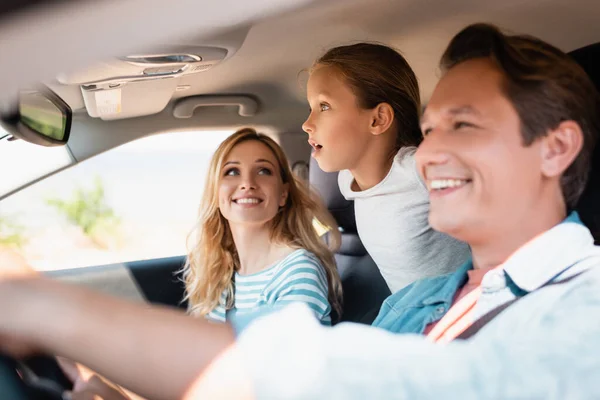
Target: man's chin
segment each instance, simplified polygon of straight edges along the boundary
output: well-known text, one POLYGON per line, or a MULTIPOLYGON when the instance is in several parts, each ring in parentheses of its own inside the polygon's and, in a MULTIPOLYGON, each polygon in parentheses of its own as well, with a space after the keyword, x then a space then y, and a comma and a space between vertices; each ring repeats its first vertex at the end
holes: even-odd
POLYGON ((429 223, 432 228, 436 231, 447 234, 455 238, 456 239, 461 240, 459 236, 463 226, 463 222, 461 218, 455 213, 450 213, 430 212, 429 217, 429 223))

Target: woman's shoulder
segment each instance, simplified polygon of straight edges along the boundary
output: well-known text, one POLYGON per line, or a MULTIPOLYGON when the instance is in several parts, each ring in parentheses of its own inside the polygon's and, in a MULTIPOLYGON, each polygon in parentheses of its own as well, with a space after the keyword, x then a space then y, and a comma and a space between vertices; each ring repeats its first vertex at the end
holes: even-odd
POLYGON ((325 269, 317 256, 313 253, 303 248, 300 248, 293 251, 278 263, 277 269, 273 277, 273 281, 278 282, 287 281, 295 279, 301 275, 305 276, 312 275, 317 279, 326 279, 325 269))
POLYGON ((269 292, 273 292, 279 294, 282 292, 286 292, 298 285, 305 285, 327 288, 327 278, 325 270, 318 258, 315 254, 305 249, 296 249, 281 261, 276 271, 266 289, 269 292))
POLYGON ((286 270, 291 269, 306 268, 321 269, 322 267, 321 263, 319 259, 315 254, 308 250, 303 248, 299 248, 294 250, 288 255, 280 261, 279 266, 279 270, 286 270))

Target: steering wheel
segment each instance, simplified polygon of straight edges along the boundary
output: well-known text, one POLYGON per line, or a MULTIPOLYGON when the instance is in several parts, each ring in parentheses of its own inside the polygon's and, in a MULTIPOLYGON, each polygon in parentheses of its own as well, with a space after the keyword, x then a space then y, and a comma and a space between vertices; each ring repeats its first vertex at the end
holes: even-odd
POLYGON ((0 356, 0 392, 4 393, 7 398, 18 400, 25 400, 29 399, 29 392, 25 383, 20 377, 17 372, 17 364, 15 360, 6 356, 0 356))
POLYGON ((64 400, 64 392, 68 390, 72 389, 72 384, 64 374, 54 357, 44 356, 38 356, 30 358, 22 362, 9 357, 0 355, 0 393, 6 398, 17 400, 64 400))

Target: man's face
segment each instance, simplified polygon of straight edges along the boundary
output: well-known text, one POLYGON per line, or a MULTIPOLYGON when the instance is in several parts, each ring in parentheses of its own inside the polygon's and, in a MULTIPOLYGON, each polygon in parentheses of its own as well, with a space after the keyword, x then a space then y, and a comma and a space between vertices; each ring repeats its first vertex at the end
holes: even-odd
POLYGON ((541 200, 543 181, 541 169, 542 158, 541 139, 526 147, 521 136, 519 115, 502 91, 503 75, 491 60, 475 59, 459 64, 446 73, 437 86, 427 107, 422 120, 423 141, 416 154, 418 168, 427 185, 430 195, 430 224, 435 229, 449 234, 472 245, 497 237, 498 233, 513 231, 532 219, 537 202, 541 200))

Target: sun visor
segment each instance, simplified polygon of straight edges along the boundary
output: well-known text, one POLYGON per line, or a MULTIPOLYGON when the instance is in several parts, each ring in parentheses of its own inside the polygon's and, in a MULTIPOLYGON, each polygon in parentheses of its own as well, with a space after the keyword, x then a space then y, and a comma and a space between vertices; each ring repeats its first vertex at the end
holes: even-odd
POLYGON ((122 119, 150 115, 163 111, 169 102, 177 92, 193 89, 186 77, 202 73, 209 70, 234 56, 243 44, 250 29, 250 25, 225 31, 210 37, 181 37, 178 43, 167 43, 125 55, 105 59, 83 69, 69 71, 58 75, 55 84, 51 85, 58 95, 69 100, 77 111, 85 107, 89 116, 106 120, 122 119))
POLYGON ((64 85, 79 85, 88 114, 92 117, 107 120, 121 119, 156 114, 164 109, 177 89, 179 80, 182 76, 204 72, 222 62, 228 55, 227 48, 206 46, 170 46, 168 50, 124 56, 103 62, 82 71, 58 75, 57 80, 64 85))
POLYGON ((228 49, 220 47, 180 45, 181 46, 170 46, 163 50, 150 53, 143 53, 114 58, 89 67, 84 70, 61 74, 57 76, 57 81, 64 85, 88 85, 125 82, 140 80, 155 79, 166 77, 179 77, 206 71, 222 62, 228 55, 228 49))
POLYGON ((92 117, 107 120, 114 120, 155 114, 160 112, 166 107, 177 87, 178 78, 163 78, 144 81, 137 81, 89 86, 82 86, 81 91, 88 114, 92 117), (147 93, 152 93, 151 97, 147 93))

